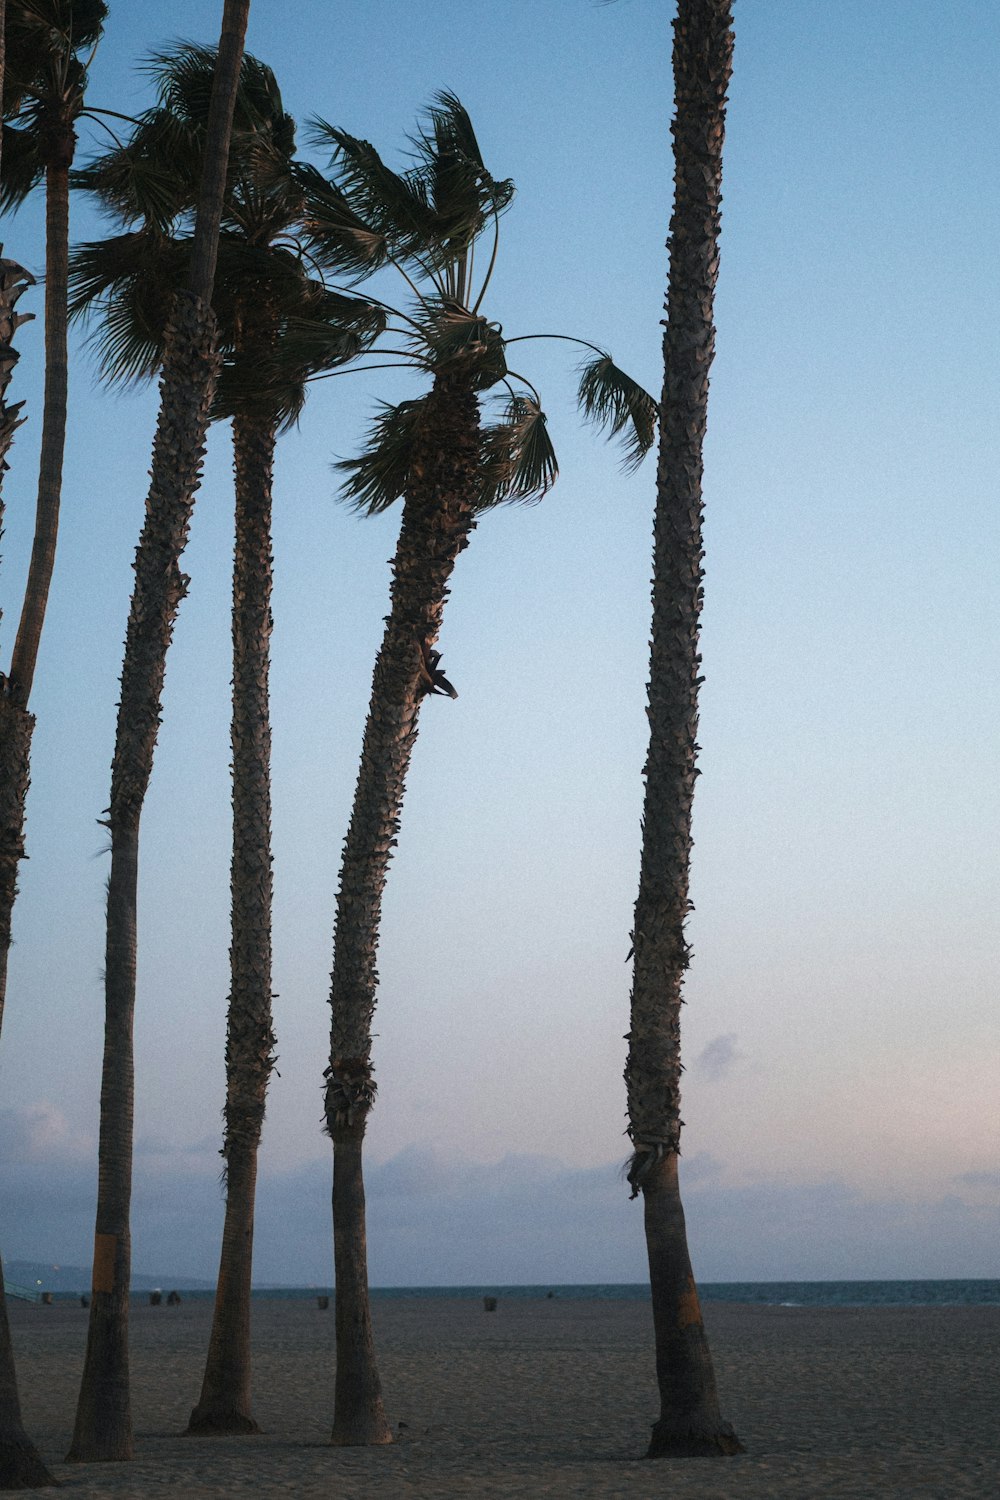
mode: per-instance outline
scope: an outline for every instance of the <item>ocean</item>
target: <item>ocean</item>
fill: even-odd
[[[698,1288],[703,1301],[798,1307],[984,1306],[1000,1304],[1000,1280],[925,1280],[744,1282],[702,1283]],[[649,1300],[648,1283],[610,1284],[583,1284],[379,1287],[371,1288],[372,1300],[409,1298],[526,1299]],[[320,1295],[333,1296],[331,1287],[293,1287],[261,1286],[254,1288],[254,1298],[313,1299]],[[202,1300],[214,1297],[213,1290],[186,1290],[181,1280],[175,1288],[185,1300]],[[55,1301],[76,1300],[77,1293],[56,1292]],[[147,1301],[149,1291],[133,1291],[133,1300]],[[172,1288],[163,1284],[164,1297]]]

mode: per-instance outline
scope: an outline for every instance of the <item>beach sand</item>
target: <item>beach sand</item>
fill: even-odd
[[[989,1500],[1000,1495],[1000,1308],[815,1309],[707,1304],[705,1311],[725,1413],[748,1448],[739,1458],[644,1461],[641,1457],[656,1410],[650,1307],[646,1302],[501,1299],[495,1314],[473,1299],[376,1300],[374,1314],[386,1405],[399,1441],[381,1450],[330,1448],[334,1315],[308,1300],[255,1300],[255,1413],[265,1432],[254,1438],[213,1439],[180,1437],[199,1388],[211,1314],[210,1301],[185,1302],[178,1308],[132,1305],[132,1368],[136,1458],[126,1465],[65,1465],[84,1350],[87,1313],[79,1306],[10,1304],[26,1426],[73,1500],[103,1497],[295,1496],[308,1500],[372,1500],[376,1497],[632,1497],[636,1500],[759,1500],[864,1497],[948,1500]]]

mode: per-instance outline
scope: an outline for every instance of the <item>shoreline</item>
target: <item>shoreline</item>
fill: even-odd
[[[209,1297],[156,1308],[132,1301],[131,1334],[136,1458],[128,1465],[64,1466],[83,1357],[87,1312],[65,1300],[46,1307],[15,1303],[10,1308],[25,1424],[67,1492],[84,1499],[157,1495],[195,1500],[231,1494],[355,1500],[402,1496],[627,1496],[646,1500],[827,1500],[871,1496],[975,1500],[1000,1491],[1000,1439],[995,1418],[996,1359],[1000,1341],[1000,1307],[789,1307],[710,1302],[704,1307],[724,1412],[748,1448],[739,1458],[643,1461],[642,1456],[656,1409],[650,1303],[638,1300],[510,1298],[490,1314],[473,1297],[375,1298],[373,1314],[387,1409],[398,1440],[387,1449],[331,1448],[334,1311],[319,1311],[314,1298],[258,1298],[253,1302],[255,1414],[264,1431],[256,1438],[189,1438],[180,1435],[198,1393],[211,1316]]]

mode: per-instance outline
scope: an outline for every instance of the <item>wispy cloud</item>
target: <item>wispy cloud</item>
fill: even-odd
[[[722,1080],[730,1074],[744,1056],[737,1046],[738,1038],[737,1033],[725,1033],[711,1040],[696,1057],[694,1066],[704,1077],[713,1082]]]
[[[63,1113],[49,1102],[41,1101],[36,1104],[15,1109],[0,1109],[0,1164],[41,1164],[51,1160],[71,1158],[90,1160],[93,1155],[93,1142],[76,1135],[71,1129]]]
[[[994,1188],[1000,1189],[1000,1169],[974,1170],[955,1175],[954,1181],[967,1186]]]

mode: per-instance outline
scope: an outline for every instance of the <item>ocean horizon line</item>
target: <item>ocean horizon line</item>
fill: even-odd
[[[1000,1278],[833,1278],[808,1280],[700,1281],[698,1290],[703,1301],[794,1307],[983,1306],[1000,1305]],[[372,1300],[431,1299],[564,1300],[603,1300],[626,1301],[650,1300],[649,1282],[546,1282],[530,1283],[470,1282],[466,1283],[372,1285]],[[201,1302],[215,1296],[215,1284],[199,1278],[142,1276],[132,1283],[130,1297],[140,1302],[152,1294],[176,1292],[183,1298]],[[298,1283],[256,1282],[251,1290],[254,1298],[299,1301],[334,1297],[334,1283]],[[57,1302],[77,1301],[88,1293],[89,1271],[78,1277],[78,1284],[66,1284],[84,1268],[62,1267],[52,1281],[36,1274],[28,1283],[37,1296],[46,1291]]]

